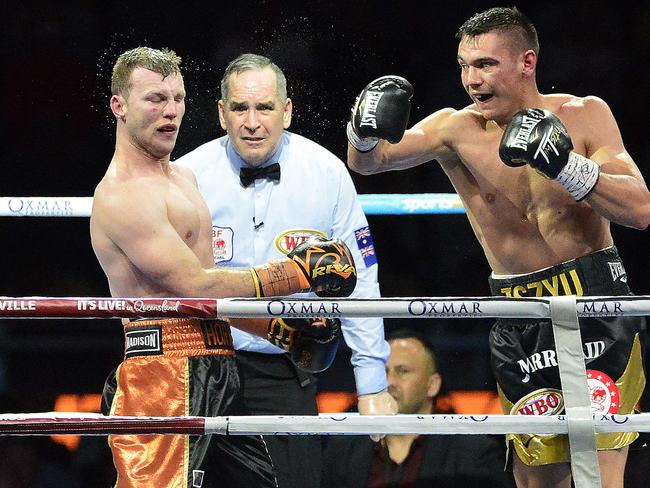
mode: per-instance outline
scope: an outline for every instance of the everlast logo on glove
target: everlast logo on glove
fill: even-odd
[[[363,102],[362,116],[360,126],[368,126],[376,129],[377,127],[376,115],[377,107],[383,95],[383,92],[368,91],[365,98]]]
[[[346,129],[349,141],[356,149],[365,152],[374,148],[380,139],[384,139],[393,144],[398,143],[402,138],[408,122],[410,111],[410,100],[413,94],[413,88],[407,80],[398,76],[389,75],[381,77],[368,84],[357,98],[352,110],[351,119]]]
[[[566,128],[557,115],[547,110],[535,108],[529,108],[516,113],[504,131],[499,148],[499,156],[507,166],[518,167],[527,164],[549,179],[555,179],[577,201],[581,201],[589,195],[599,181],[600,166],[589,158],[573,151],[573,143]]]
[[[537,139],[537,137],[531,137],[532,130],[537,126],[542,117],[536,113],[531,111],[530,115],[525,115],[522,117],[521,124],[514,141],[512,142],[512,146],[523,150],[527,150],[529,140]],[[522,165],[527,163],[523,162]]]

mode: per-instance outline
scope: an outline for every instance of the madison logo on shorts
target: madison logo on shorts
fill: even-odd
[[[310,239],[317,236],[327,239],[328,237],[324,232],[313,229],[289,229],[277,235],[275,242],[276,247],[281,253],[285,255],[294,250],[297,246]]]
[[[539,389],[530,393],[519,400],[511,409],[510,415],[543,415],[548,416],[560,414],[564,408],[563,396],[561,390],[550,389]]]
[[[592,412],[596,414],[616,414],[619,409],[619,393],[616,383],[605,373],[595,370],[587,370],[587,382],[591,399],[591,404]]]
[[[155,355],[162,354],[162,326],[148,326],[146,327],[134,327],[125,329],[125,357],[148,355]]]

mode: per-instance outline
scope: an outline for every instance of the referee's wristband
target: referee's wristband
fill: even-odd
[[[555,179],[567,190],[576,201],[582,201],[593,189],[599,180],[600,168],[598,164],[587,158],[574,152],[570,152],[567,163]]]
[[[346,129],[347,138],[350,143],[357,151],[362,152],[368,152],[372,150],[376,147],[379,142],[379,138],[375,137],[361,137],[357,135],[352,126],[351,122],[348,122]]]

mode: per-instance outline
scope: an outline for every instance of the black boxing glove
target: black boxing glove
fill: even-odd
[[[410,111],[410,100],[413,94],[413,86],[403,77],[389,75],[377,79],[368,84],[357,98],[346,130],[349,142],[358,151],[367,152],[373,149],[381,138],[393,144],[398,143],[402,138],[408,122]]]
[[[584,199],[593,189],[598,182],[599,174],[599,167],[597,163],[572,151],[573,145],[570,137],[565,127],[556,115],[546,110],[533,108],[523,110],[515,114],[506,128],[502,137],[499,149],[499,156],[506,165],[514,167],[528,164],[545,176],[559,182],[571,195],[577,201]]]
[[[268,331],[268,340],[275,345],[289,352],[292,362],[298,367],[306,371],[314,373],[323,371],[329,367],[335,358],[341,333],[340,319],[318,318],[302,318],[298,319],[290,318],[275,318],[270,321]]]
[[[329,240],[316,236],[299,245],[286,256],[299,268],[309,284],[310,289],[321,297],[347,297],[351,295],[356,285],[357,276],[354,259],[347,245],[339,239],[333,238]]]

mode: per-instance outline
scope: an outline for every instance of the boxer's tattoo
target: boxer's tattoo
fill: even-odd
[[[309,289],[309,285],[298,269],[295,264],[287,261],[277,261],[253,268],[259,281],[260,297],[280,296],[284,296]]]

